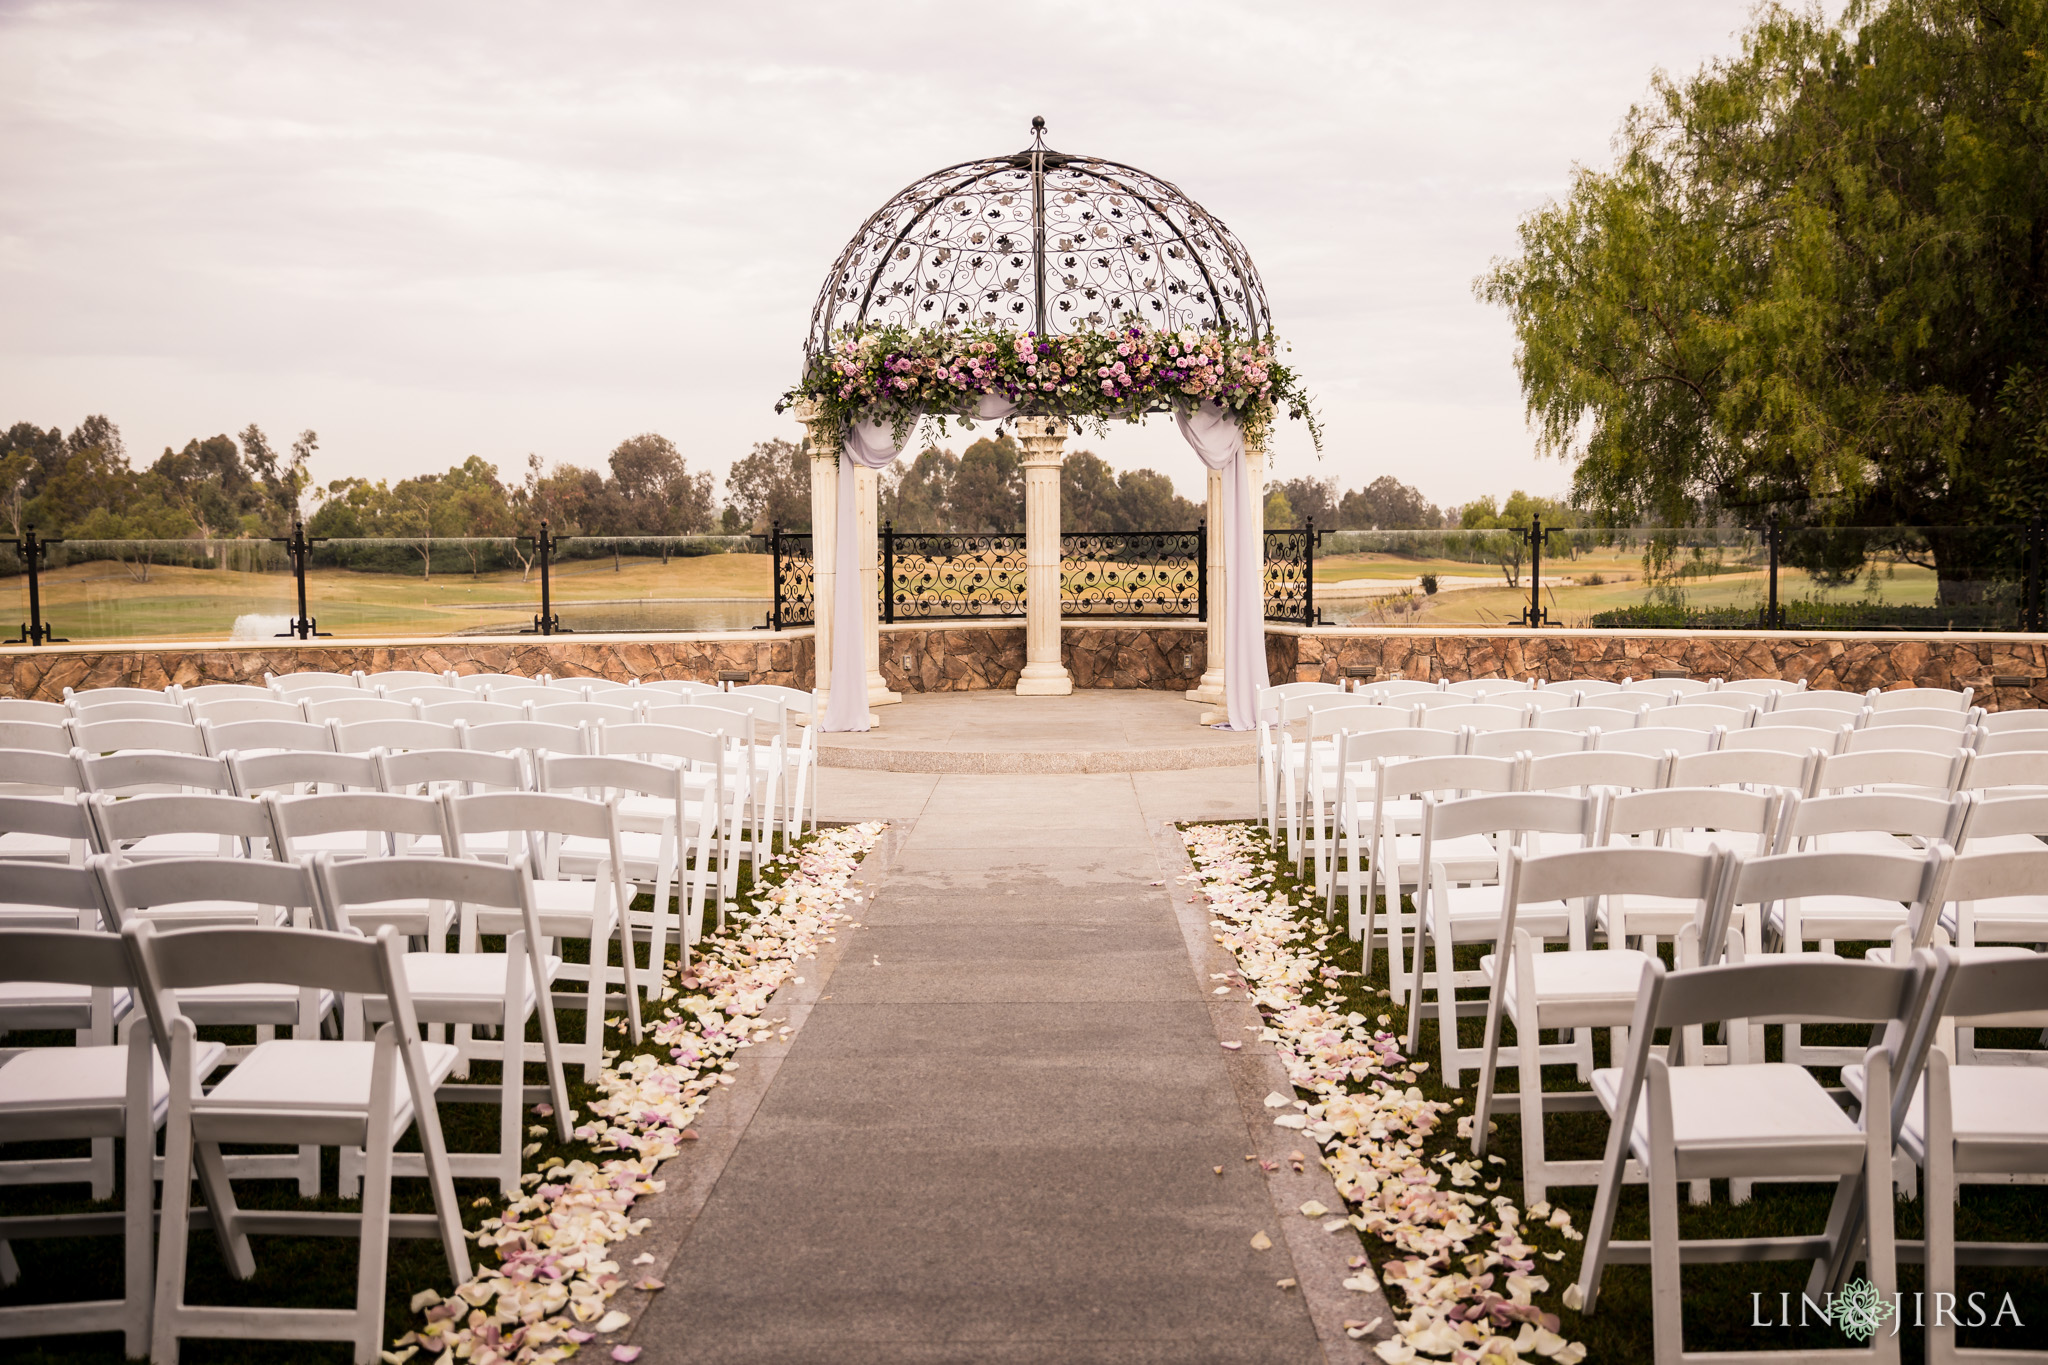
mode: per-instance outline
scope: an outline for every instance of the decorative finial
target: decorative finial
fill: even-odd
[[[1046,126],[1046,120],[1041,116],[1033,116],[1031,123],[1034,139],[1033,150],[1044,150],[1046,146],[1044,139],[1044,133]]]

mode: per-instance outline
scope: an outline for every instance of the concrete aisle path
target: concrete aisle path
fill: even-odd
[[[1245,1153],[1270,1149],[1274,1128],[1256,1129],[1221,1048],[1206,981],[1198,982],[1173,897],[1171,845],[1154,839],[1166,805],[1188,814],[1237,814],[1252,790],[1224,775],[912,776],[861,773],[866,790],[827,789],[828,806],[862,800],[897,823],[892,857],[855,931],[669,1264],[647,1267],[667,1282],[631,1333],[646,1362],[1117,1362],[1317,1362],[1327,1359],[1302,1294],[1275,1285],[1297,1273],[1268,1182]],[[1277,1244],[1265,1252],[1250,1245],[1261,1230]]]

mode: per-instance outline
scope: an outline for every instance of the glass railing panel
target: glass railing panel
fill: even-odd
[[[684,537],[561,537],[550,570],[551,605],[563,628],[584,633],[748,630],[766,624],[774,598],[770,556],[763,538],[752,536],[688,536]],[[538,612],[538,581],[531,587]]]

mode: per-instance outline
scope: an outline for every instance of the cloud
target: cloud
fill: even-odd
[[[1573,162],[1604,162],[1613,130],[1658,66],[1683,73],[1735,45],[1748,0],[1652,5],[1605,0],[1449,5],[1045,3],[1032,7],[754,5],[154,3],[0,5],[0,298],[0,420],[70,425],[90,411],[113,415],[137,455],[256,420],[274,432],[321,431],[320,477],[400,475],[480,454],[514,472],[528,454],[593,465],[630,433],[662,430],[698,465],[722,469],[754,441],[797,431],[771,407],[795,375],[818,281],[864,217],[904,184],[940,165],[1024,147],[1032,114],[1046,115],[1053,145],[1133,163],[1176,183],[1228,223],[1254,254],[1293,357],[1321,393],[1332,439],[1318,467],[1299,428],[1282,427],[1278,473],[1330,472],[1349,485],[1392,471],[1444,503],[1513,487],[1562,488],[1566,471],[1531,459],[1504,317],[1472,300],[1471,279],[1513,245],[1517,219],[1563,189]],[[1120,465],[1151,464],[1196,493],[1199,470],[1168,426],[1083,442]]]

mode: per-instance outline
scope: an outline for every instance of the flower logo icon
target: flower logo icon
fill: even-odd
[[[1830,1305],[1834,1322],[1844,1334],[1857,1341],[1868,1340],[1896,1310],[1896,1306],[1879,1294],[1875,1286],[1867,1280],[1859,1278],[1847,1283],[1842,1291],[1834,1296]]]

